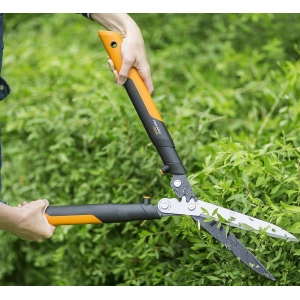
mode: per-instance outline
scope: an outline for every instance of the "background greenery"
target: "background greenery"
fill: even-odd
[[[299,165],[300,75],[299,46],[300,14],[130,14],[141,28],[147,48],[155,89],[153,97],[170,132],[196,192],[203,200],[272,222],[299,236],[300,230]],[[47,198],[52,205],[95,203],[138,203],[143,195],[150,195],[154,204],[162,197],[173,197],[168,176],[161,177],[159,170],[162,164],[158,155],[150,142],[124,89],[115,84],[106,62],[106,54],[96,32],[102,27],[78,14],[6,14],[3,75],[10,84],[12,93],[1,105],[0,118],[2,124],[4,151],[3,182],[3,199],[14,206],[24,200]],[[198,228],[188,216],[153,221],[119,224],[63,226],[58,227],[53,237],[39,244],[25,241],[0,231],[0,285],[7,285],[186,285],[299,285],[300,245],[236,229],[231,230],[276,278],[276,282],[268,281],[250,270],[210,236]]]

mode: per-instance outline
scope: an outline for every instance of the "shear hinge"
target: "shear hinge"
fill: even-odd
[[[196,216],[200,215],[200,209],[199,201],[192,199],[188,204],[186,201],[184,196],[180,202],[177,199],[173,198],[164,198],[159,201],[157,206],[160,212],[169,214],[180,215],[187,215]]]

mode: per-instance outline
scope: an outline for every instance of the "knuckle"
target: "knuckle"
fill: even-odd
[[[123,65],[133,65],[135,62],[135,58],[133,57],[127,57],[127,56],[123,58]]]
[[[119,73],[119,79],[122,80],[126,80],[128,78],[127,74],[126,74],[122,72],[123,73]]]

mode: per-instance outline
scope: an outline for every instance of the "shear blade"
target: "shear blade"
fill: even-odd
[[[200,222],[201,227],[203,228],[214,237],[221,243],[234,255],[238,258],[248,267],[252,270],[268,279],[275,281],[276,280],[273,276],[254,255],[230,232],[226,233],[226,229],[223,225],[219,226],[219,222],[215,221],[205,222],[205,218],[200,216],[191,216],[196,222]]]
[[[265,221],[243,214],[224,208],[205,202],[201,200],[197,200],[197,204],[201,211],[202,206],[210,215],[206,215],[204,212],[199,215],[207,218],[211,216],[215,210],[218,213],[214,216],[217,220],[219,214],[223,219],[228,220],[227,224],[231,226],[250,231],[255,231],[257,232],[261,230],[265,232],[269,236],[295,242],[298,242],[298,239],[287,231],[275,225]]]

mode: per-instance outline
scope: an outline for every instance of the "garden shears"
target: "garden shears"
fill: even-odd
[[[126,222],[137,220],[146,220],[159,219],[163,217],[186,215],[192,218],[204,229],[221,243],[241,261],[255,272],[271,280],[276,280],[273,276],[253,254],[231,233],[226,230],[226,225],[256,232],[262,231],[272,237],[297,242],[297,238],[283,229],[268,222],[203,201],[197,198],[188,180],[186,171],[180,159],[170,135],[159,113],[151,96],[136,69],[132,68],[124,86],[141,121],[149,137],[161,158],[163,165],[160,170],[163,175],[168,174],[172,175],[170,185],[177,198],[163,198],[155,205],[150,204],[150,197],[143,197],[142,202],[137,204],[94,204],[59,206],[49,206],[45,212],[48,222],[53,225],[94,224]],[[116,32],[99,30],[98,34],[110,58],[113,62],[115,68],[119,73],[122,63],[121,47],[122,37]]]

